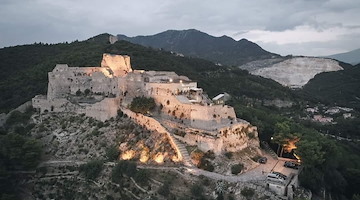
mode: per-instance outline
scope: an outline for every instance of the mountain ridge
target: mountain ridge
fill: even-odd
[[[360,63],[360,48],[354,50],[342,53],[330,55],[329,56],[325,56],[323,57],[330,58],[331,58],[344,62],[354,65],[356,65]]]
[[[237,41],[230,37],[225,35],[218,37],[213,36],[195,29],[189,29],[185,30],[168,30],[154,35],[129,37],[125,35],[118,34],[117,36],[119,40],[125,40],[134,43],[149,47],[164,49],[168,51],[172,51],[183,54],[187,56],[196,57],[206,59],[216,63],[238,66],[247,62],[255,60],[275,57],[279,57],[279,55],[267,51],[263,49],[258,45],[246,39],[242,39]]]

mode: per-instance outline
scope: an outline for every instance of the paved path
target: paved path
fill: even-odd
[[[223,175],[218,173],[206,171],[195,167],[176,167],[154,166],[150,166],[142,165],[137,167],[139,168],[148,169],[169,170],[173,170],[179,172],[180,169],[184,169],[185,172],[197,176],[202,175],[215,180],[224,180],[230,182],[264,182],[268,173],[273,170],[273,169],[279,161],[275,159],[273,159],[270,155],[266,155],[267,159],[268,157],[268,162],[265,164],[259,164],[259,166],[244,173],[239,175]]]
[[[81,165],[86,163],[88,163],[84,161],[72,160],[51,160],[47,161],[40,163],[38,167],[47,166],[52,166],[69,165]]]

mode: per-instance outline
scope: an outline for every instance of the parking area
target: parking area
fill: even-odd
[[[292,173],[293,174],[297,175],[299,172],[299,170],[298,169],[294,169],[286,167],[284,167],[285,162],[288,161],[292,162],[296,162],[296,161],[289,159],[283,158],[279,158],[277,162],[273,168],[272,171],[279,172],[289,177]]]

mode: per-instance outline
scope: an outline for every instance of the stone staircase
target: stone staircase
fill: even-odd
[[[266,149],[264,150],[267,151],[276,161],[278,158],[277,154],[273,151],[267,142],[263,141],[261,141],[262,148]]]
[[[191,161],[190,155],[189,154],[184,144],[177,139],[176,139],[172,133],[170,133],[170,135],[173,139],[179,150],[183,158],[183,162],[185,166],[190,167],[195,167]]]

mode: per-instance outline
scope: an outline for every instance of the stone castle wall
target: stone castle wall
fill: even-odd
[[[258,135],[256,127],[251,126],[249,123],[244,121],[245,122],[239,122],[231,126],[225,127],[221,129],[220,134],[214,134],[209,132],[205,132],[195,131],[191,129],[187,130],[184,137],[178,136],[176,138],[190,145],[196,145],[201,150],[205,152],[211,150],[216,154],[220,154],[226,152],[234,152],[239,151],[249,146],[254,147],[259,147]]]
[[[106,98],[105,99],[97,103],[88,105],[83,105],[86,107],[76,112],[81,113],[85,113],[87,117],[88,116],[92,117],[101,121],[104,121],[109,119],[113,117],[114,119],[117,115],[117,112],[120,107],[121,98]]]
[[[191,127],[207,130],[214,130],[218,128],[222,125],[230,126],[232,122],[235,123],[236,121],[236,116],[235,112],[233,108],[225,105],[215,105],[205,106],[198,104],[188,104],[180,102],[174,95],[158,95],[156,94],[151,96],[160,104],[163,106],[162,111],[164,115],[178,119],[183,120],[184,123],[188,122]]]
[[[191,145],[196,145],[204,151],[211,150],[218,154],[227,151],[237,151],[250,146],[259,146],[256,127],[252,127],[248,122],[238,120],[232,107],[224,105],[216,105],[203,94],[203,90],[197,87],[197,83],[190,80],[184,76],[179,76],[173,72],[162,72],[138,70],[132,71],[130,63],[130,57],[104,54],[100,67],[70,67],[59,63],[49,75],[48,96],[35,96],[32,101],[33,107],[43,112],[71,112],[82,113],[99,120],[104,121],[116,116],[119,108],[128,106],[134,97],[141,96],[152,97],[161,109],[160,116],[165,120],[176,122],[179,130],[186,130],[185,136],[178,139]],[[170,134],[159,122],[152,118],[124,110],[125,112],[139,123],[145,126],[149,129]],[[90,91],[90,95],[83,95],[86,89]],[[191,131],[190,128],[200,130],[196,132]],[[80,90],[83,94],[77,95]]]
[[[41,113],[46,112],[74,112],[80,114],[86,114],[86,116],[92,117],[96,119],[101,121],[105,121],[113,117],[117,117],[117,110],[119,109],[121,100],[120,98],[105,98],[101,101],[93,104],[73,104],[68,100],[64,98],[54,99],[47,99],[45,96],[39,95],[32,99],[32,104],[34,108],[39,110]]]
[[[221,125],[231,125],[231,121],[236,122],[236,116],[235,112],[233,108],[225,105],[218,105],[204,106],[198,105],[194,104],[196,105],[191,105],[191,126],[194,127],[203,129],[207,130],[212,129],[216,129]]]

